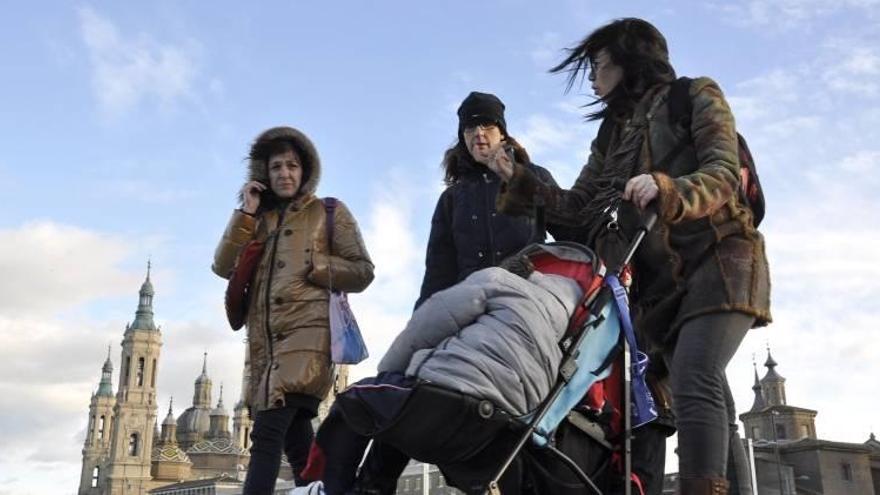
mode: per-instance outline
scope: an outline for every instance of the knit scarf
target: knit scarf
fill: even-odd
[[[661,85],[646,92],[636,106],[632,116],[622,126],[618,126],[611,134],[610,144],[605,152],[603,167],[596,178],[586,185],[588,201],[580,212],[581,218],[586,219],[585,230],[589,233],[588,245],[596,247],[598,239],[607,232],[609,223],[612,219],[609,211],[616,210],[621,201],[623,192],[627,181],[642,170],[641,161],[646,154],[648,127],[646,115],[655,98],[654,98]]]

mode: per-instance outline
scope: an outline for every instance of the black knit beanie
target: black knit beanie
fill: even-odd
[[[459,122],[459,134],[461,134],[466,127],[473,127],[480,124],[494,123],[498,125],[504,135],[507,136],[506,125],[504,114],[505,106],[498,97],[492,94],[477,92],[471,92],[464,100],[461,104],[458,110]]]

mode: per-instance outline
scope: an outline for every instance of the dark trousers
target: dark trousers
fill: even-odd
[[[378,441],[374,441],[369,454],[365,460],[358,477],[358,466],[361,461],[370,441],[370,437],[358,434],[349,427],[338,408],[332,407],[328,415],[321,426],[319,434],[319,443],[322,447],[327,460],[323,475],[324,489],[328,495],[338,495],[348,493],[359,493],[369,488],[371,493],[383,495],[392,495],[396,492],[398,478],[410,459],[392,447]]]
[[[692,319],[682,326],[675,348],[665,356],[670,372],[672,396],[678,436],[679,474],[682,478],[726,478],[728,471],[728,453],[730,447],[741,449],[741,445],[731,445],[730,440],[736,431],[735,407],[726,377],[725,368],[754,321],[754,317],[741,313],[729,312],[705,315]]]
[[[487,481],[499,466],[504,453],[512,450],[516,437],[509,429],[510,422],[507,416],[497,411],[486,417],[478,414],[479,400],[412,380],[395,373],[387,373],[378,377],[361,380],[339,395],[317,433],[316,444],[324,456],[322,481],[327,495],[338,495],[351,493],[394,494],[398,478],[410,457],[438,465],[449,484],[467,493],[484,493]],[[519,493],[522,476],[521,460],[517,460],[499,481],[502,493]],[[358,466],[371,439],[375,442],[359,473]]]
[[[279,472],[282,451],[286,454],[293,471],[293,476],[297,486],[302,484],[299,474],[306,464],[309,450],[314,434],[311,422],[312,412],[290,405],[280,408],[261,411],[256,414],[251,436],[252,444],[250,451],[251,455],[243,491],[243,495],[272,495]]]

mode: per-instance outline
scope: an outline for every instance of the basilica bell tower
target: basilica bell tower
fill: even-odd
[[[82,464],[80,484],[77,495],[102,495],[102,481],[104,477],[108,459],[116,398],[113,393],[112,380],[113,366],[110,357],[110,347],[108,346],[107,358],[102,368],[102,377],[97,390],[92,394],[89,410],[88,424],[82,452]]]
[[[146,495],[151,477],[151,457],[153,440],[153,429],[157,416],[156,391],[158,366],[161,344],[161,334],[153,319],[153,301],[154,291],[150,278],[150,264],[148,263],[146,278],[139,291],[139,302],[134,321],[126,326],[122,346],[119,383],[113,415],[113,424],[108,465],[103,495]]]

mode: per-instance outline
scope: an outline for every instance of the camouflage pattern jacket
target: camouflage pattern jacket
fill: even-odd
[[[655,345],[668,345],[682,324],[690,318],[709,313],[735,311],[756,316],[755,326],[762,326],[771,321],[769,298],[770,282],[763,237],[752,225],[751,212],[738,196],[740,175],[736,132],[732,113],[718,85],[709,78],[695,79],[689,91],[694,107],[689,130],[670,123],[667,103],[668,85],[654,88],[628,121],[614,130],[608,150],[602,150],[594,139],[590,157],[572,188],[567,190],[543,184],[523,167],[515,166],[513,178],[506,183],[498,197],[499,211],[528,212],[536,194],[543,196],[546,205],[548,222],[568,226],[583,224],[584,208],[590,199],[586,184],[601,174],[605,163],[615,152],[615,146],[627,132],[644,132],[645,136],[638,154],[637,174],[650,172],[659,187],[658,203],[659,221],[643,243],[634,260],[633,303],[634,317],[642,332],[648,334]],[[683,138],[690,142],[673,160],[663,160]],[[661,170],[653,166],[660,161],[669,162]]]

